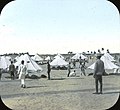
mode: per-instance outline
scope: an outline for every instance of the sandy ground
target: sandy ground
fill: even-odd
[[[10,75],[6,73],[2,75],[2,79],[0,82],[0,94],[4,103],[10,108],[14,110],[104,110],[109,108],[115,104],[118,98],[120,90],[120,75],[115,75],[103,76],[103,94],[93,94],[95,91],[94,78],[91,76],[82,76],[80,75],[80,71],[81,70],[77,69],[77,76],[75,77],[67,77],[67,70],[52,70],[51,73],[51,80],[46,79],[48,78],[34,79],[26,79],[26,82],[27,88],[21,88],[20,86],[20,82],[18,79],[14,80],[9,79],[4,77]],[[43,66],[44,71],[40,74],[44,74],[47,75],[46,72],[46,65]],[[88,73],[89,69],[85,72]]]

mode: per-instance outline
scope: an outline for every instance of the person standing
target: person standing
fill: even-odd
[[[0,79],[1,81],[2,73],[2,68],[0,68]]]
[[[49,61],[47,63],[47,70],[48,76],[48,80],[50,80],[50,76],[51,68]]]
[[[83,73],[85,77],[86,76],[85,71],[86,66],[85,68],[85,62],[82,62],[81,67],[81,76]]]
[[[15,77],[17,80],[18,76],[18,66],[16,66],[15,71]]]
[[[79,68],[81,68],[82,62],[81,55],[79,58]]]
[[[19,78],[21,81],[21,86],[22,88],[26,88],[25,81],[25,77],[27,73],[27,67],[28,66],[24,65],[24,59],[23,61],[22,59],[21,64],[18,69]]]
[[[95,79],[95,84],[96,90],[95,94],[98,94],[98,81],[100,84],[100,94],[102,94],[102,85],[103,87],[102,82],[102,75],[103,75],[105,71],[104,66],[104,62],[100,59],[101,57],[101,55],[97,55],[97,60],[94,67],[94,71],[93,76]]]
[[[15,69],[15,67],[13,63],[13,61],[11,61],[11,63],[9,67],[9,72],[11,76],[12,77],[10,78],[14,80],[15,75],[14,77]]]
[[[76,62],[74,58],[73,63],[73,67],[76,68]]]
[[[70,67],[71,63],[69,61],[68,68],[68,74],[67,76],[68,78],[71,71],[71,65]]]

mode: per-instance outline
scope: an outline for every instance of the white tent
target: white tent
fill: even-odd
[[[104,63],[105,69],[115,69],[120,68],[120,67],[116,65],[112,62],[109,60],[103,55],[101,58],[101,59]],[[95,63],[92,64],[92,65],[87,68],[94,69]]]
[[[81,59],[87,59],[87,57],[82,54],[78,53],[76,53],[71,59],[79,60],[81,56]]]
[[[10,56],[6,56],[7,59],[10,60],[11,60],[11,57]]]
[[[51,60],[50,56],[47,56],[45,59],[46,61]]]
[[[42,59],[38,54],[36,54],[32,57],[31,58],[35,61],[43,61],[43,57]]]
[[[20,56],[17,56],[14,58],[16,60],[14,61],[18,61]]]
[[[4,56],[1,56],[0,61],[0,68],[4,69],[8,69],[10,64],[11,64],[9,59]]]
[[[58,54],[54,57],[55,59],[60,57],[60,58],[64,59],[64,57],[60,54]]]
[[[67,62],[63,59],[61,57],[57,57],[57,58],[53,60],[50,64],[52,66],[58,66],[62,67],[63,66],[67,66],[68,64],[68,62]]]
[[[82,60],[83,59],[87,59],[87,57],[82,54],[80,54]]]
[[[74,60],[80,59],[80,55],[81,54],[77,53],[70,59],[76,59]]]
[[[115,61],[114,57],[109,54],[110,53],[105,53],[104,55],[107,59],[111,61]]]
[[[22,60],[24,60],[25,64],[26,65],[27,65],[28,72],[29,71],[42,71],[42,68],[33,60],[31,58],[28,54],[24,54],[26,55],[22,55],[18,58],[20,59],[15,63],[15,66],[19,66],[20,65]]]

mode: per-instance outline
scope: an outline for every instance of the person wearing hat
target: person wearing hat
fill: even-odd
[[[95,79],[95,84],[96,90],[95,94],[98,94],[98,81],[100,84],[100,94],[102,94],[102,76],[105,71],[104,67],[104,63],[101,59],[100,60],[101,56],[100,54],[97,54],[96,58],[97,56],[97,60],[94,67],[94,71],[93,76]]]

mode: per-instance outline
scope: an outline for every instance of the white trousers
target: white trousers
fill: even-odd
[[[21,85],[25,85],[25,79],[21,79]]]

